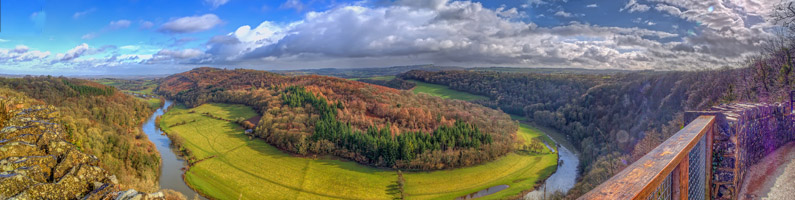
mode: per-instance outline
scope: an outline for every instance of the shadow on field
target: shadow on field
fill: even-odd
[[[393,200],[397,200],[401,199],[400,196],[400,192],[398,184],[395,181],[394,183],[387,186],[386,190],[387,194],[393,196]]]

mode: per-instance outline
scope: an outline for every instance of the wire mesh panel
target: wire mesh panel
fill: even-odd
[[[671,187],[671,175],[669,174],[660,185],[656,188],[654,192],[651,193],[647,198],[647,200],[667,200],[671,199],[671,192],[672,194]]]
[[[705,199],[706,185],[706,155],[705,138],[707,137],[702,137],[689,153],[688,182],[688,199],[697,200],[701,200]]]

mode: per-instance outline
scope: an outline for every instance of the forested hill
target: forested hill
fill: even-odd
[[[416,80],[449,86],[453,89],[486,96],[491,99],[474,101],[480,104],[501,109],[512,114],[525,116],[535,123],[557,129],[564,133],[582,152],[582,179],[570,193],[571,198],[581,195],[619,171],[625,166],[655,147],[684,125],[682,113],[688,110],[701,110],[717,104],[737,101],[754,102],[780,102],[787,98],[787,92],[793,88],[795,77],[785,53],[757,60],[753,65],[744,68],[686,72],[641,72],[594,75],[515,73],[479,71],[444,71],[440,72],[412,71],[399,75],[398,79]]]
[[[517,125],[504,113],[479,105],[463,101],[441,99],[427,95],[417,95],[409,92],[337,78],[313,75],[305,76],[285,76],[268,72],[242,69],[228,70],[209,68],[198,68],[187,72],[169,76],[162,81],[156,92],[191,107],[209,102],[245,104],[254,108],[263,116],[256,126],[254,135],[281,149],[300,155],[321,154],[332,154],[372,166],[411,169],[440,169],[471,165],[492,160],[513,150]]]
[[[63,126],[64,133],[63,138],[72,143],[81,151],[98,157],[100,161],[100,166],[118,177],[121,186],[125,189],[133,188],[139,191],[153,192],[157,190],[156,182],[160,165],[160,158],[154,146],[146,137],[139,127],[143,122],[153,111],[146,102],[124,94],[112,87],[101,85],[90,81],[60,77],[42,76],[36,77],[26,76],[22,78],[0,78],[0,91],[15,91],[29,97],[39,104],[55,106],[61,115],[52,121]],[[8,96],[4,94],[0,92],[0,96]]]

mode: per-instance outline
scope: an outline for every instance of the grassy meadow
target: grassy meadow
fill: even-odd
[[[120,90],[127,92],[141,94],[149,95],[153,95],[153,90],[157,87],[157,83],[151,80],[142,80],[142,83],[130,83],[122,82],[126,80],[114,79],[98,79],[93,81],[104,85],[116,87]],[[130,90],[124,89],[130,86],[142,86],[142,90]]]
[[[146,101],[150,108],[156,109],[160,107],[161,105],[161,100],[157,98],[151,98],[145,99],[139,98],[137,99],[141,99],[145,101]]]
[[[488,97],[473,94],[465,92],[458,91],[451,89],[447,86],[435,84],[427,83],[419,81],[413,80],[408,80],[415,83],[416,83],[416,87],[411,90],[415,93],[425,93],[430,95],[448,99],[457,99],[467,101],[477,100],[484,99],[488,99]]]
[[[208,117],[200,114],[206,112],[227,119],[231,119],[239,117],[248,118],[256,115],[252,109],[240,105],[218,104],[206,104],[192,109],[176,106],[163,116],[160,122],[161,127],[168,133],[182,138],[183,146],[191,151],[197,161],[186,173],[186,181],[195,189],[216,199],[319,199],[392,199],[400,196],[396,187],[397,174],[394,170],[374,168],[330,157],[308,158],[298,157],[285,153],[258,139],[250,140],[237,124]],[[524,190],[531,188],[538,179],[550,175],[556,167],[557,154],[546,152],[538,155],[511,153],[495,161],[475,166],[458,169],[423,172],[405,172],[406,186],[405,191],[409,199],[450,199],[468,194],[497,185],[510,185],[507,189],[486,197],[482,199],[498,199],[515,195]],[[542,137],[542,135],[530,129],[520,129],[519,134],[521,138]]]

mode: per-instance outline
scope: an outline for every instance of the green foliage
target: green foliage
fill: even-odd
[[[122,79],[104,78],[102,79],[92,80],[103,85],[116,87],[117,89],[122,90],[130,93],[139,94],[152,95],[153,94],[153,90],[157,87],[157,83],[155,81],[147,79],[142,79],[132,80]]]
[[[383,166],[393,167],[398,160],[410,161],[420,154],[432,151],[458,150],[471,148],[478,149],[481,145],[493,143],[493,139],[490,135],[480,132],[478,128],[472,125],[457,121],[454,126],[441,126],[430,134],[419,132],[405,132],[394,137],[389,129],[390,123],[382,128],[370,127],[364,133],[351,128],[349,124],[343,123],[336,119],[337,108],[331,105],[323,98],[317,96],[301,87],[295,86],[287,87],[282,95],[284,104],[294,107],[299,107],[309,103],[321,117],[315,124],[314,134],[309,138],[314,141],[327,140],[340,147],[364,156],[371,161],[384,160]]]
[[[115,90],[115,89],[111,87],[99,88],[86,85],[82,85],[74,84],[69,81],[65,79],[62,79],[63,83],[70,87],[74,90],[78,92],[82,95],[99,95],[110,96],[114,94]]]

